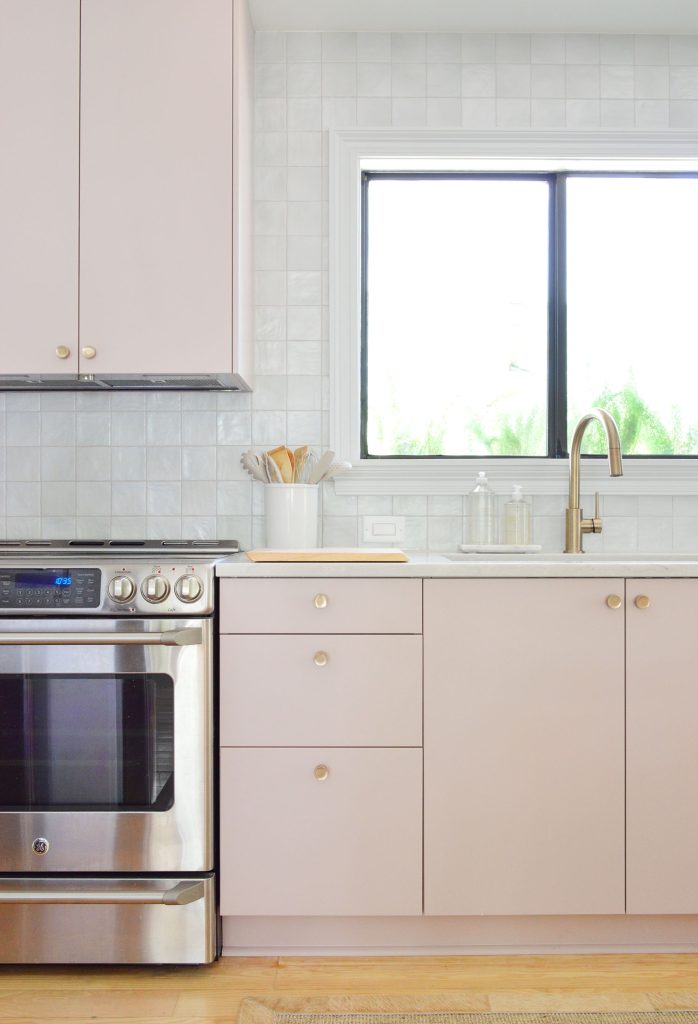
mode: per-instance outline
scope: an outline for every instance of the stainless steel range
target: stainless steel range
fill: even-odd
[[[213,795],[213,666],[214,562],[238,549],[235,543],[40,543],[0,544],[0,963],[196,963],[212,961],[217,954]]]

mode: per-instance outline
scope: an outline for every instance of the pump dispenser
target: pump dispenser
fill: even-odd
[[[475,486],[468,496],[468,538],[470,544],[497,544],[497,497],[490,487],[485,472],[482,471],[478,473]]]
[[[514,484],[511,498],[504,505],[504,542],[513,545],[529,545],[532,539],[530,504],[524,498],[521,485]]]

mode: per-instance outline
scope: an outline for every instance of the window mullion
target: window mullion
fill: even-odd
[[[559,172],[551,180],[550,268],[549,355],[548,434],[548,456],[560,458],[568,456],[567,445],[567,312],[566,289],[566,189],[567,175]]]
[[[367,285],[369,242],[368,235],[368,221],[369,175],[366,171],[361,174],[361,206],[360,210],[361,226],[360,272],[361,276],[360,330],[360,454],[362,459],[368,458],[367,431],[368,385],[368,363],[367,342],[368,320],[368,290]]]

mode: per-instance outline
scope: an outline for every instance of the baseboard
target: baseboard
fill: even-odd
[[[698,953],[698,916],[614,916],[601,917],[511,917],[371,918],[223,917],[223,956],[363,956],[587,954],[634,953]]]

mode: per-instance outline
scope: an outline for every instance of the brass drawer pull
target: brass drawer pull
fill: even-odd
[[[55,353],[58,358],[63,360],[69,358],[71,352],[70,348],[64,345],[61,345],[56,348]]]
[[[608,607],[612,609],[619,609],[622,605],[622,598],[618,595],[612,594],[607,597],[606,602]]]
[[[329,769],[325,764],[320,764],[315,767],[314,772],[314,776],[316,780],[320,781],[324,781],[328,778],[329,774]]]
[[[635,598],[634,603],[638,609],[643,610],[647,609],[650,605],[650,598],[645,595],[639,595]]]
[[[323,651],[319,651],[315,653],[313,658],[314,664],[318,667],[325,667],[328,663],[329,658],[327,653]]]
[[[314,600],[314,604],[317,609],[323,609],[327,607],[329,602],[327,595],[320,593],[315,596]]]

